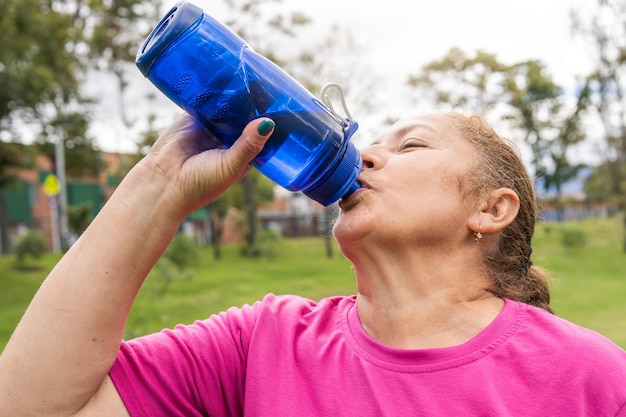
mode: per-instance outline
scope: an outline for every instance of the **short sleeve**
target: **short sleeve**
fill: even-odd
[[[110,375],[120,395],[132,417],[181,417],[241,415],[245,376],[245,364],[249,340],[254,328],[260,303],[254,305],[235,308],[190,325],[183,325],[122,343]]]

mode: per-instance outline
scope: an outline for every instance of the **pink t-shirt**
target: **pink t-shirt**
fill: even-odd
[[[208,319],[123,343],[110,374],[132,417],[253,416],[257,417],[360,416],[525,416],[626,416],[626,352],[601,336],[534,307],[508,300],[499,316],[485,329],[471,340],[459,346],[438,349],[406,350],[391,348],[377,343],[364,332],[358,317],[354,297],[325,298],[318,303],[298,297],[268,295],[263,301],[238,309],[234,308]]]

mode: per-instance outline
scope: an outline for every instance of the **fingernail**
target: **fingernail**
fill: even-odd
[[[264,136],[265,136],[270,133],[275,126],[275,124],[272,120],[266,119],[261,122],[258,127],[258,131],[259,135]]]

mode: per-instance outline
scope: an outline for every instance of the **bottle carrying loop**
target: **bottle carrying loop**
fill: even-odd
[[[345,99],[345,95],[343,89],[339,84],[332,82],[326,84],[321,88],[320,93],[321,100],[335,117],[342,121],[342,122],[346,128],[350,125],[353,119],[346,103]],[[337,90],[338,97],[342,108],[345,115],[344,117],[336,111],[332,103],[330,96],[327,92],[331,89]]]

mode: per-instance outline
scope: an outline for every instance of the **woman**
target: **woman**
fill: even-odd
[[[334,233],[344,254],[353,262],[357,286],[355,297],[334,297],[315,302],[293,296],[269,296],[254,305],[234,308],[206,320],[119,344],[128,312],[144,277],[160,256],[185,216],[218,196],[245,172],[247,163],[259,152],[274,125],[267,119],[252,121],[231,150],[207,150],[211,142],[193,121],[185,116],[159,138],[149,155],[133,169],[87,231],[60,262],[41,287],[0,359],[0,416],[322,416],[453,416],[626,416],[626,353],[603,337],[551,315],[546,277],[529,261],[536,212],[532,184],[519,157],[508,144],[476,118],[451,115],[430,115],[403,121],[362,152],[364,167],[359,179],[364,187],[342,202]]]

